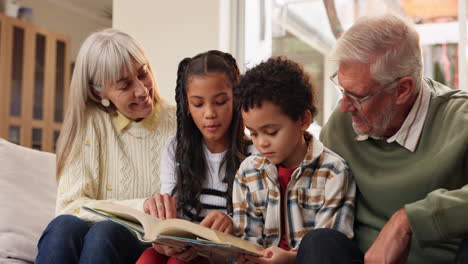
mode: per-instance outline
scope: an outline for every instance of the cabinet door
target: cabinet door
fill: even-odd
[[[6,42],[8,41],[6,38],[6,28],[4,20],[0,15],[0,138],[6,138],[7,132],[7,122],[6,124],[7,115],[6,108],[7,110],[8,101],[6,93],[6,78],[7,80],[6,73]]]
[[[0,125],[0,137],[5,138],[14,143],[46,151],[54,152],[57,135],[61,128],[66,104],[65,100],[69,83],[70,73],[69,38],[66,36],[28,22],[0,15]]]

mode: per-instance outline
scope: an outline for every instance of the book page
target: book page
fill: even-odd
[[[145,242],[149,242],[155,239],[157,237],[152,230],[157,226],[160,220],[154,217],[143,212],[137,210],[133,208],[122,205],[109,202],[97,201],[87,207],[100,212],[104,212],[112,215],[122,219],[125,219],[137,224],[142,227],[143,233],[141,233],[142,237],[139,237],[141,241]]]
[[[145,213],[129,207],[109,202],[96,202],[91,205],[84,208],[93,213],[97,214],[121,224],[137,232],[140,240],[144,242],[164,242],[168,243],[170,239],[183,242],[186,247],[188,242],[190,246],[204,247],[204,251],[209,246],[213,251],[223,251],[234,252],[249,252],[252,254],[257,254],[264,249],[262,246],[247,241],[229,234],[225,234],[186,220],[176,218],[163,220],[159,220],[152,216]],[[209,244],[205,241],[211,241]]]
[[[143,228],[136,219],[135,221],[130,221],[133,219],[125,219],[120,217],[116,215],[111,214],[104,211],[95,210],[91,208],[84,206],[83,205],[83,209],[94,214],[96,214],[103,217],[107,219],[115,222],[119,224],[123,225],[128,228],[143,235],[144,233]]]

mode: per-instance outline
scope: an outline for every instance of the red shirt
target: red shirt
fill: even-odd
[[[278,175],[278,179],[280,184],[281,210],[281,239],[279,245],[279,247],[283,249],[288,251],[290,250],[286,234],[285,222],[284,204],[285,202],[286,192],[285,192],[289,182],[290,182],[291,176],[294,171],[296,168],[289,169],[289,168],[282,167],[281,165],[277,165]]]

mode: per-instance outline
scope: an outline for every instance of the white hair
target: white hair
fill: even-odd
[[[370,64],[370,71],[373,79],[383,85],[391,82],[398,78],[410,76],[414,79],[415,83],[413,93],[418,93],[423,77],[423,67],[422,50],[419,41],[419,35],[412,23],[396,15],[389,14],[378,16],[373,16],[363,17],[357,20],[351,28],[338,40],[332,53],[332,59],[341,62],[357,62]]]
[[[141,45],[131,36],[119,30],[113,29],[106,29],[92,34],[85,40],[80,49],[77,57],[70,85],[70,89],[68,106],[61,132],[57,144],[57,179],[58,179],[66,161],[72,155],[78,151],[76,142],[83,136],[86,122],[86,109],[89,107],[98,107],[104,109],[100,104],[101,99],[98,94],[100,94],[105,86],[118,80],[126,70],[134,74],[133,64],[133,60],[141,64],[147,64],[151,75],[153,74],[146,55]],[[160,96],[155,79],[153,75],[154,102],[160,103],[162,99]],[[105,109],[108,112],[116,111],[113,105],[109,108]]]

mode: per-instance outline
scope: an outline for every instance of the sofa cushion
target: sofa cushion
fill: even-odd
[[[16,145],[0,138],[0,251],[0,257],[7,258],[12,258],[29,261],[33,262],[37,252],[37,242],[48,223],[53,219],[55,211],[56,186],[55,167],[55,155],[50,153],[35,150]]]
[[[29,262],[21,260],[9,258],[4,258],[0,257],[0,264],[30,264],[33,262]]]

